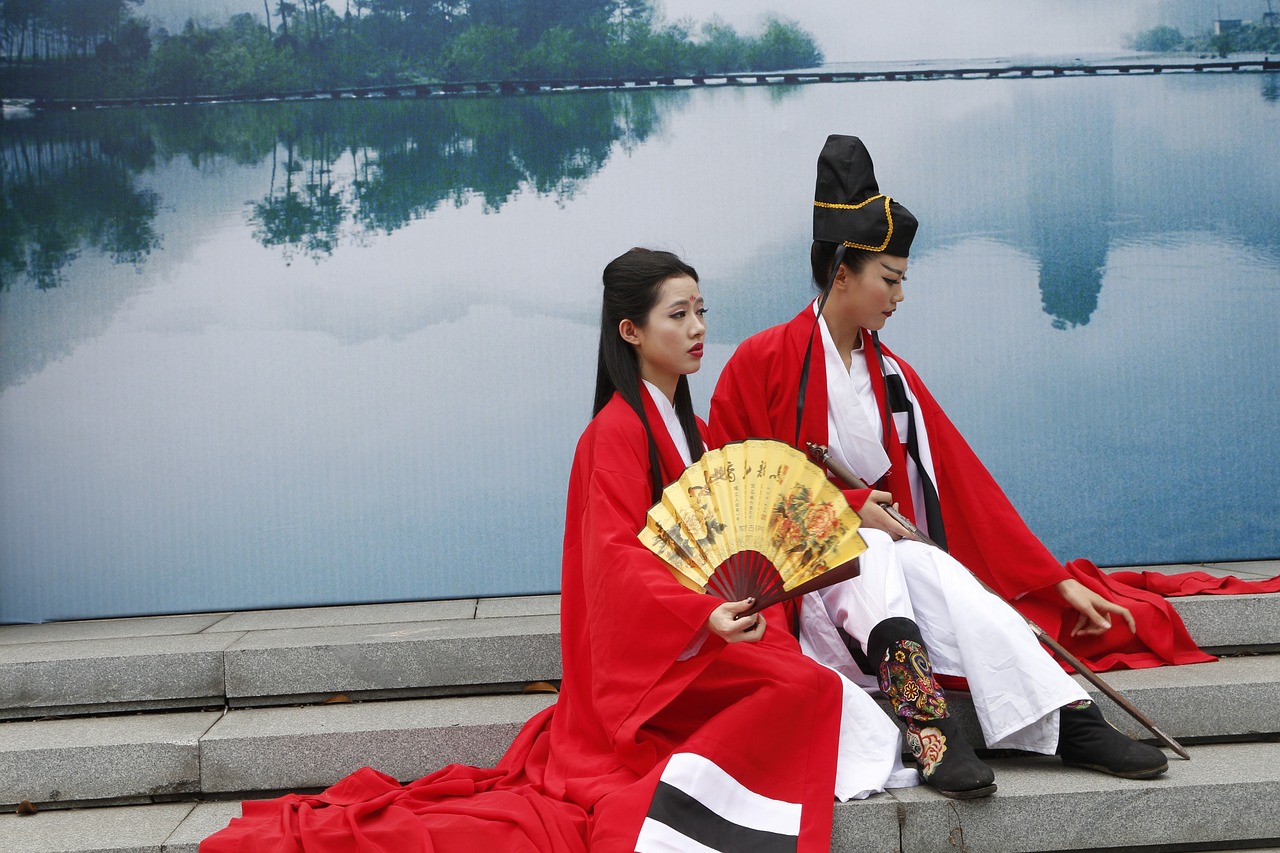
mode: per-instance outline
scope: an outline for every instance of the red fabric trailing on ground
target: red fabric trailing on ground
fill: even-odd
[[[839,676],[803,655],[780,605],[764,610],[767,626],[760,642],[728,644],[705,630],[708,615],[722,600],[685,589],[637,537],[651,501],[647,439],[639,418],[617,395],[587,427],[575,454],[567,499],[561,613],[563,683],[555,704],[527,721],[500,762],[493,769],[451,765],[405,785],[371,768],[361,768],[320,794],[287,796],[243,805],[243,816],[201,843],[200,853],[579,853],[633,852],[660,778],[674,752],[699,755],[758,797],[801,805],[796,853],[821,853],[830,847],[842,690]],[[647,419],[654,425],[664,483],[675,479],[685,467],[644,391]]]
[[[1280,574],[1269,579],[1247,580],[1232,576],[1218,577],[1202,571],[1194,571],[1175,574],[1147,571],[1113,571],[1108,573],[1111,578],[1130,587],[1142,589],[1167,597],[1175,597],[1206,594],[1212,595],[1254,594],[1280,592]]]

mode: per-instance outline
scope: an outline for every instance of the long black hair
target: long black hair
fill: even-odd
[[[619,325],[625,318],[641,329],[647,324],[649,313],[657,303],[663,282],[673,277],[685,275],[698,282],[698,276],[694,268],[670,252],[635,247],[609,263],[602,272],[603,295],[599,351],[593,416],[600,412],[617,391],[642,420],[648,436],[651,479],[654,485],[654,502],[658,500],[663,485],[656,444],[642,404],[638,355],[634,346],[621,337]],[[673,403],[693,461],[700,459],[703,452],[703,442],[693,409],[687,376],[681,375],[678,380]]]

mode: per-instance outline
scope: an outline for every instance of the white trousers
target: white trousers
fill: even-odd
[[[920,627],[935,673],[966,677],[987,747],[1053,754],[1058,743],[1059,707],[1090,696],[1043,648],[1020,614],[998,597],[986,591],[968,570],[942,550],[910,540],[893,541],[886,533],[865,528],[860,531],[869,546],[861,558],[860,576],[805,596],[800,609],[800,644],[806,654],[868,690],[879,689],[875,678],[861,673],[836,629],[841,627],[865,648],[870,629],[888,617],[907,617]],[[842,720],[842,766],[846,739]]]

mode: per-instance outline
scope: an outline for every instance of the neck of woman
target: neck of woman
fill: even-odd
[[[677,376],[659,375],[641,368],[641,378],[655,386],[666,398],[670,402],[674,405],[674,399],[679,377]]]
[[[831,299],[823,311],[823,317],[836,348],[847,368],[850,364],[852,352],[861,345],[861,327],[855,324],[842,323],[839,318],[839,312],[831,310]]]

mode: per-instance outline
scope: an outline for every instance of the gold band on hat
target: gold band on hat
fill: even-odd
[[[884,241],[878,246],[860,244],[849,241],[843,241],[843,245],[849,248],[878,252],[882,252],[888,247],[894,232],[894,224],[890,206],[891,198],[883,194],[877,194],[857,204],[846,204],[815,201],[814,206],[820,208],[839,210],[857,210],[878,199],[883,199],[884,211],[887,224],[887,231]]]

